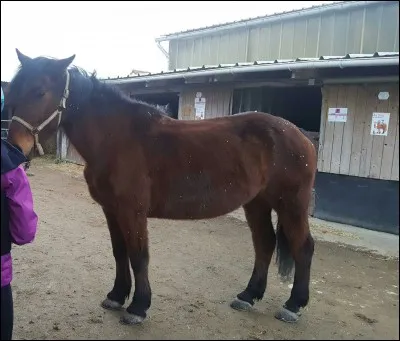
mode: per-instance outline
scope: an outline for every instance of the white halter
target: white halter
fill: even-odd
[[[57,115],[59,115],[58,126],[59,126],[61,122],[62,114],[63,110],[66,109],[66,102],[69,96],[69,91],[70,75],[67,69],[66,74],[66,82],[64,91],[58,107],[45,121],[36,128],[24,120],[17,116],[14,116],[10,119],[19,123],[29,130],[34,137],[35,142],[34,142],[40,156],[44,156],[44,152],[43,148],[39,142],[39,135],[40,131],[44,129]]]

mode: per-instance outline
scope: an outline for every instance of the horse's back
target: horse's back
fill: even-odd
[[[199,121],[174,121],[174,131],[193,140],[201,136],[209,138],[213,135],[218,135],[221,140],[230,137],[239,142],[241,148],[247,144],[248,148],[257,149],[256,146],[261,147],[261,150],[270,154],[279,160],[284,158],[288,155],[301,154],[303,158],[308,158],[313,159],[315,156],[315,148],[312,142],[297,126],[283,118],[262,112],[253,112],[249,111],[229,116],[207,119]]]

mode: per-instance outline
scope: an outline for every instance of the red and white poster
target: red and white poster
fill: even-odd
[[[348,120],[347,119],[348,108],[329,108],[328,111],[328,122],[340,122],[344,123]]]
[[[379,113],[375,112],[372,114],[371,131],[371,135],[387,136],[388,132],[390,116],[390,113]]]

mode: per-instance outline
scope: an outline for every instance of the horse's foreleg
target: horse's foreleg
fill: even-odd
[[[148,277],[149,254],[148,243],[147,216],[141,212],[136,212],[130,207],[118,216],[118,217],[121,228],[122,227],[126,243],[128,247],[128,252],[135,280],[135,292],[131,303],[126,310],[126,312],[121,319],[121,323],[128,324],[140,324],[147,316],[146,312],[150,308],[151,302],[151,289]]]
[[[107,309],[120,309],[129,295],[131,290],[132,284],[131,276],[129,266],[129,261],[127,249],[124,237],[114,214],[103,209],[107,222],[110,234],[113,252],[116,264],[116,275],[113,288],[108,294],[106,299],[102,302],[102,306]]]
[[[252,238],[255,251],[255,261],[252,275],[245,290],[240,293],[235,300],[231,303],[231,307],[238,310],[247,310],[253,306],[255,300],[261,300],[266,290],[268,271],[270,263],[275,247],[275,242],[276,238],[271,218],[271,209],[265,201],[258,198],[256,198],[244,207],[246,218],[252,233]]]

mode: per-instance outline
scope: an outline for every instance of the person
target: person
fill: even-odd
[[[23,167],[27,159],[18,147],[12,145],[5,140],[1,139],[1,340],[11,340],[12,338],[14,316],[13,305],[13,300],[11,287],[12,275],[12,263],[11,250],[12,244],[21,245],[31,243],[34,239],[36,234],[38,218],[33,207],[33,198],[28,178]],[[3,89],[1,89],[1,111],[3,111],[4,103],[4,98]]]

